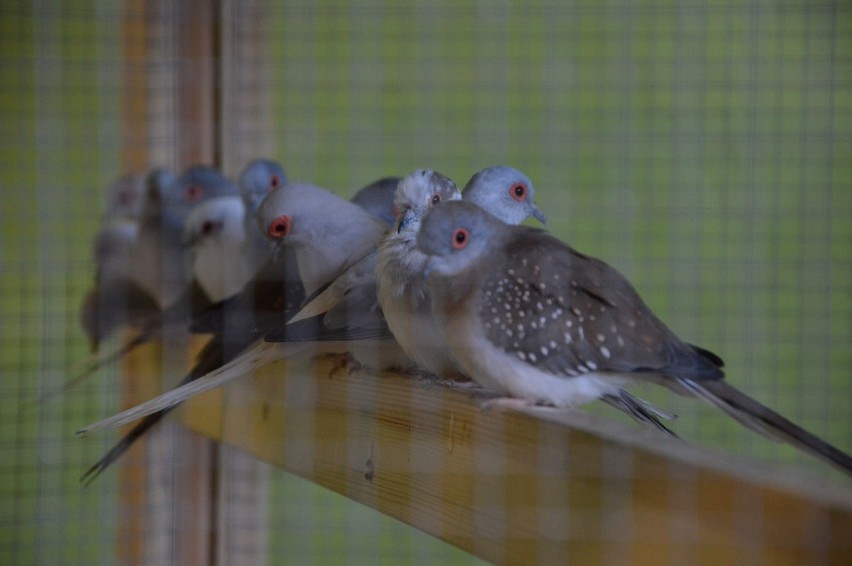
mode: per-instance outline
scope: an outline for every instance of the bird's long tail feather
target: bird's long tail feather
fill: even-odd
[[[56,387],[43,392],[36,401],[37,404],[42,404],[56,397],[65,393],[85,380],[104,367],[118,361],[142,344],[150,340],[150,337],[144,333],[140,333],[118,348],[110,352],[103,354],[100,353],[91,355],[87,359],[80,362],[81,369],[74,371],[75,375]]]
[[[282,344],[263,342],[257,344],[230,362],[207,374],[187,382],[157,397],[108,418],[84,427],[77,431],[77,436],[86,436],[103,429],[115,428],[157,412],[168,409],[194,396],[221,386],[228,382],[243,376],[250,375],[259,367],[274,360],[294,356],[304,350],[312,350],[314,346],[310,343],[290,344]]]
[[[738,390],[723,380],[703,381],[695,381],[687,379],[678,379],[679,383],[694,395],[717,407],[746,427],[775,440],[785,442],[834,466],[852,476],[852,457],[848,454],[828,443]]]
[[[187,398],[215,387],[252,371],[256,363],[260,363],[268,357],[262,354],[273,351],[265,342],[259,342],[244,355],[238,356],[229,363],[223,365],[226,348],[221,340],[214,338],[199,355],[199,361],[190,373],[183,379],[178,387],[152,400],[79,430],[76,434],[83,436],[104,428],[114,428],[141,418],[144,419],[137,424],[122,438],[94,465],[85,472],[80,480],[87,486],[131,447],[140,438],[150,429],[160,421],[178,404]],[[220,377],[215,380],[207,378],[213,374]],[[200,381],[201,387],[192,386]],[[185,395],[188,388],[191,392]]]

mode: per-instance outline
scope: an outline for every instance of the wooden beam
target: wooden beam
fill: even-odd
[[[212,391],[186,404],[183,421],[193,430],[249,452],[259,458],[398,519],[486,560],[512,564],[629,562],[644,563],[764,563],[777,564],[840,563],[852,556],[852,492],[820,489],[791,480],[772,470],[578,411],[532,410],[480,410],[478,393],[431,384],[406,376],[360,372],[350,374],[336,359],[323,359],[310,366],[274,362],[223,391]]]

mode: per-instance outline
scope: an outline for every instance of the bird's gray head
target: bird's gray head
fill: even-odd
[[[345,266],[360,259],[375,247],[386,231],[386,227],[356,205],[330,191],[305,183],[291,183],[269,194],[260,205],[257,214],[258,223],[265,235],[275,246],[273,253],[295,253],[300,277],[306,293],[310,294],[321,286],[337,277]]]
[[[399,212],[394,204],[394,198],[396,190],[401,179],[398,177],[385,177],[374,182],[362,188],[352,197],[351,202],[357,205],[370,214],[388,226],[394,226]]]
[[[146,175],[134,174],[128,174],[121,177],[111,184],[107,191],[105,217],[120,217],[135,218],[139,216],[143,204],[146,187]]]
[[[162,208],[162,204],[169,189],[175,181],[175,176],[170,170],[163,168],[155,168],[146,175],[145,182],[145,197],[142,210],[142,216],[147,217],[158,217]]]
[[[192,166],[185,171],[167,187],[163,195],[162,204],[162,217],[164,225],[177,228],[183,230],[184,223],[191,210],[200,203],[211,198],[226,196],[235,196],[239,194],[236,186],[225,178],[219,171],[211,167],[203,166]]]
[[[424,216],[417,239],[417,247],[424,254],[432,256],[427,265],[427,274],[435,272],[448,276],[456,274],[483,258],[489,249],[499,245],[501,238],[511,230],[509,226],[474,204],[464,201],[447,203],[430,211]]]
[[[268,159],[256,159],[245,166],[238,178],[238,183],[241,195],[247,207],[253,214],[266,195],[287,183],[286,175],[281,165],[275,161]]]
[[[347,220],[341,216],[351,211],[348,206],[360,213],[360,209],[336,195],[324,189],[310,184],[297,182],[291,183],[279,190],[273,191],[264,198],[257,211],[256,218],[261,232],[276,245],[295,244],[304,239],[309,239],[315,231],[318,238],[323,236],[322,229],[330,223],[341,223]]]
[[[238,237],[241,231],[244,214],[244,205],[241,199],[235,196],[226,196],[209,199],[193,209],[186,219],[184,230],[184,241],[186,245],[194,246],[218,236],[228,234]]]
[[[455,183],[448,177],[435,171],[424,169],[420,169],[413,172],[401,180],[396,191],[394,203],[399,213],[397,232],[401,232],[411,225],[412,220],[418,220],[431,208],[441,203],[461,199],[461,193]]]
[[[546,219],[544,215],[535,203],[535,189],[529,178],[519,170],[505,166],[493,166],[484,169],[475,174],[469,181],[462,192],[464,200],[472,202],[508,224],[519,224],[532,215],[546,225]]]

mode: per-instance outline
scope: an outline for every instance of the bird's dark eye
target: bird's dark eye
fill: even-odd
[[[527,197],[527,188],[525,184],[521,183],[515,183],[510,187],[509,192],[513,199],[519,202],[525,201]]]
[[[135,195],[133,191],[128,189],[129,190],[123,190],[119,192],[119,196],[118,200],[121,205],[128,206],[132,204],[135,199]]]
[[[208,220],[204,222],[201,229],[201,233],[204,235],[208,235],[213,232],[215,226],[213,222]]]
[[[463,249],[467,245],[469,237],[469,231],[463,228],[459,228],[454,231],[452,238],[452,244],[453,248],[458,250]]]
[[[280,239],[285,237],[290,234],[292,223],[291,218],[285,215],[274,219],[269,225],[267,229],[268,235],[273,238]]]
[[[436,194],[434,194],[431,198],[431,205],[433,206],[441,201],[441,199],[440,195]]]
[[[185,188],[184,193],[184,198],[186,202],[190,203],[194,203],[201,199],[203,192],[202,186],[195,184],[190,184]]]
[[[269,190],[270,192],[273,191],[281,185],[281,181],[279,176],[274,174],[270,177]]]

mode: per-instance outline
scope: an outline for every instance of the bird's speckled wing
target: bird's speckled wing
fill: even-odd
[[[539,230],[530,228],[517,231],[504,248],[506,262],[491,262],[494,266],[486,276],[479,294],[478,312],[487,339],[498,347],[541,369],[559,375],[574,376],[595,371],[676,375],[693,379],[718,379],[724,375],[714,362],[720,361],[680,341],[649,309],[626,279],[609,265],[579,253]]]

